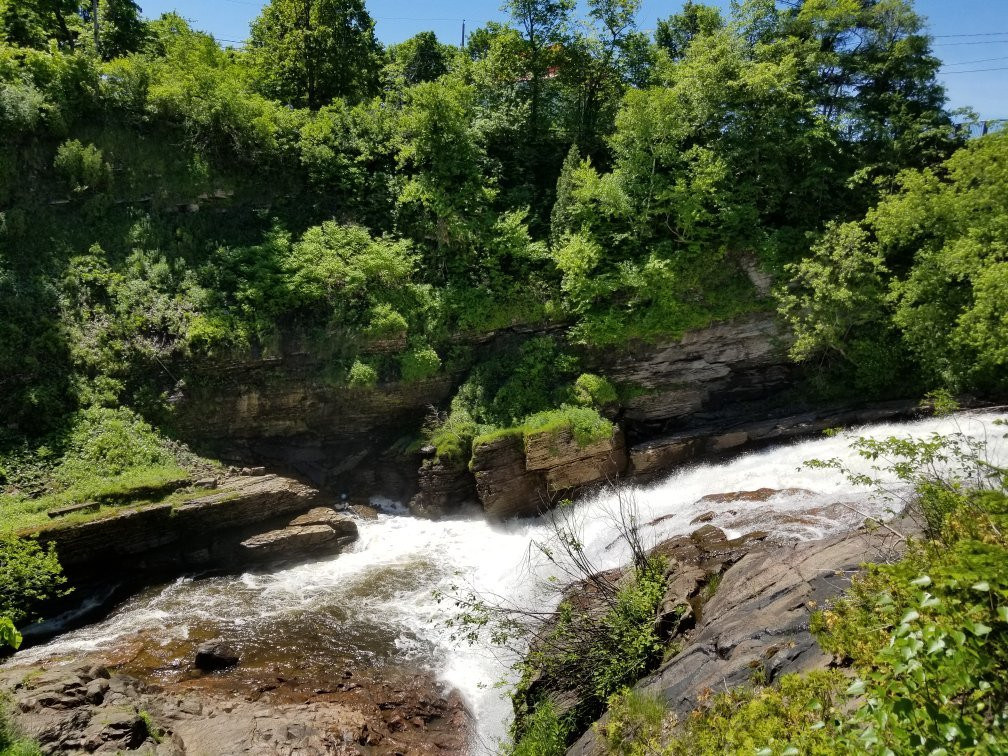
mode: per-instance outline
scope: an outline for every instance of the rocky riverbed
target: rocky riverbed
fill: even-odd
[[[470,721],[458,694],[446,690],[430,672],[406,666],[378,670],[347,665],[323,675],[308,670],[299,675],[276,668],[253,667],[202,675],[190,664],[170,670],[157,669],[157,658],[176,654],[178,649],[159,651],[150,638],[138,637],[110,652],[98,652],[74,659],[55,659],[32,665],[9,667],[0,674],[0,686],[10,691],[18,722],[28,735],[39,740],[46,754],[113,753],[156,754],[160,756],[229,756],[233,754],[283,754],[303,756],[318,754],[458,754],[465,751]]]

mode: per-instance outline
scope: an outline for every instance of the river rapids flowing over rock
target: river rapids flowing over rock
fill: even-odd
[[[539,591],[549,575],[533,544],[548,541],[551,531],[547,518],[492,525],[476,517],[435,522],[413,519],[392,502],[376,502],[386,513],[360,524],[360,541],[346,554],[288,569],[233,577],[185,578],[134,597],[100,623],[64,635],[43,646],[27,649],[14,658],[19,663],[110,648],[142,632],[156,638],[165,648],[165,673],[190,661],[170,658],[172,645],[191,638],[223,637],[239,646],[244,660],[338,675],[348,660],[375,667],[411,664],[432,668],[445,684],[459,689],[476,721],[471,750],[475,754],[492,753],[507,730],[511,705],[494,683],[508,676],[508,660],[493,648],[454,640],[443,619],[455,608],[451,600],[438,602],[435,594],[461,588],[540,608],[547,599]],[[816,539],[859,526],[866,515],[886,519],[888,505],[853,487],[839,471],[802,468],[805,460],[839,457],[856,470],[869,470],[849,447],[849,437],[840,436],[784,446],[742,456],[726,463],[700,465],[680,470],[662,481],[633,489],[645,542],[650,545],[697,528],[693,521],[701,515],[732,537],[756,530],[768,531],[772,540]],[[610,491],[564,511],[582,524],[582,539],[593,562],[600,570],[625,564],[629,556],[614,528],[615,497]],[[987,439],[992,460],[1008,462],[1004,430],[993,425],[994,415],[975,414],[908,424],[868,426],[852,433],[880,438],[895,435],[923,438],[934,432],[956,432]],[[707,494],[773,489],[763,500],[721,501]]]

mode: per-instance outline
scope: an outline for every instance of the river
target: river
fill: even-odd
[[[411,518],[395,502],[376,502],[384,514],[360,523],[360,539],[347,553],[288,569],[232,577],[186,578],[147,591],[124,603],[106,619],[15,655],[16,663],[104,649],[140,632],[156,635],[170,657],[180,640],[222,636],[239,645],[244,660],[335,669],[348,657],[369,665],[422,664],[461,692],[475,719],[473,754],[492,753],[507,730],[511,706],[494,683],[508,676],[508,660],[492,647],[455,641],[445,622],[453,602],[437,602],[435,592],[463,585],[514,602],[540,606],[556,597],[542,593],[549,571],[533,544],[547,540],[552,529],[544,518],[491,525],[475,516],[434,522]],[[732,536],[757,529],[770,531],[772,539],[815,539],[856,527],[864,519],[849,506],[874,517],[887,517],[887,505],[854,488],[838,471],[803,468],[806,459],[840,457],[856,469],[868,469],[851,451],[847,437],[815,439],[748,454],[723,463],[698,465],[682,469],[659,482],[633,489],[641,524],[644,540],[652,544],[697,528],[690,523],[703,512],[715,511],[713,522]],[[592,561],[601,569],[621,565],[628,559],[621,542],[614,544],[614,494],[605,493],[581,502],[567,512],[582,524],[582,537]],[[994,414],[975,414],[903,424],[867,426],[855,432],[877,438],[961,431],[975,438],[987,438],[992,458],[1008,464],[1004,430],[993,426]],[[762,502],[715,503],[699,500],[706,494],[762,489],[780,491]],[[166,674],[185,660],[166,658]]]

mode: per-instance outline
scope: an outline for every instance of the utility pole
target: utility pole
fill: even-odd
[[[461,48],[464,49],[466,44],[466,21],[464,18],[462,21],[462,41]]]

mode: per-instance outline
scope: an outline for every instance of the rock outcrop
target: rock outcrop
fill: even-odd
[[[284,527],[256,535],[241,542],[237,559],[243,563],[261,563],[321,556],[338,552],[358,538],[357,526],[352,518],[328,508],[320,507],[296,518]]]
[[[446,464],[432,457],[424,460],[419,470],[418,491],[410,501],[409,508],[414,515],[430,519],[437,519],[458,512],[465,504],[477,502],[477,496],[474,477],[465,466]]]
[[[336,510],[336,497],[291,479],[269,474],[236,477],[221,481],[212,493],[182,500],[122,508],[114,514],[75,525],[51,526],[36,534],[42,543],[53,543],[73,593],[49,607],[47,615],[61,620],[27,628],[24,636],[32,644],[99,613],[113,602],[152,582],[172,578],[183,572],[215,570],[231,571],[336,554],[358,538],[355,518]]]
[[[623,418],[635,435],[649,428],[667,427],[701,412],[716,410],[730,403],[764,398],[788,385],[794,375],[786,355],[787,335],[772,312],[755,314],[690,332],[675,341],[636,345],[616,356],[596,356],[598,370],[614,383],[634,386],[640,393],[624,403]]]
[[[497,520],[515,516],[533,516],[547,509],[559,499],[583,488],[597,485],[616,478],[626,469],[627,459],[622,432],[616,427],[610,437],[582,446],[575,438],[569,428],[551,431],[503,434],[483,443],[474,445],[471,469],[475,478],[476,490],[487,517]]]
[[[319,507],[331,510],[335,502],[333,497],[294,480],[274,475],[233,478],[223,483],[211,494],[176,503],[168,502],[124,509],[110,516],[74,525],[50,527],[38,533],[39,541],[53,543],[66,573],[77,578],[97,576],[104,579],[135,578],[138,574],[194,568],[235,565],[255,549],[240,550],[240,542],[260,533],[272,523],[286,523],[292,518]],[[352,521],[335,513],[323,525],[340,537],[356,534]],[[295,531],[307,522],[296,519],[291,525]]]
[[[733,453],[771,443],[786,441],[817,434],[827,429],[890,420],[914,418],[923,412],[916,402],[889,402],[854,408],[830,408],[748,422],[697,427],[634,445],[629,451],[631,475],[652,476],[701,458]]]
[[[892,554],[893,542],[882,533],[860,530],[823,540],[780,546],[758,545],[740,552],[726,564],[716,591],[703,605],[694,628],[684,635],[682,649],[654,672],[639,681],[635,688],[660,697],[674,714],[685,718],[709,693],[749,683],[756,672],[769,683],[784,674],[825,667],[832,661],[818,646],[808,627],[811,611],[842,592],[863,563],[878,558],[879,553]],[[600,756],[606,752],[595,727],[588,729],[567,753],[571,756]],[[686,594],[696,591],[691,581],[686,581]],[[690,602],[696,596],[681,597]]]
[[[189,385],[180,386],[174,396],[179,433],[197,448],[209,450],[217,458],[262,464],[293,470],[316,485],[339,492],[352,493],[366,486],[370,493],[397,498],[410,495],[414,487],[419,457],[404,457],[392,448],[398,440],[417,431],[431,405],[442,405],[451,397],[459,376],[445,375],[422,381],[393,383],[359,388],[340,385],[331,379],[331,358],[311,354],[295,339],[282,346],[282,356],[197,365]]]
[[[323,689],[316,682],[306,687],[275,680],[268,685],[231,682],[227,672],[175,685],[153,684],[92,661],[69,663],[52,662],[31,668],[0,669],[0,688],[9,695],[18,726],[29,736],[39,741],[45,754],[115,753],[154,756],[321,754],[391,756],[395,754],[452,754],[464,752],[468,733],[468,718],[458,694],[444,692],[430,674],[419,671],[409,679],[375,680],[345,670],[342,682]]]

